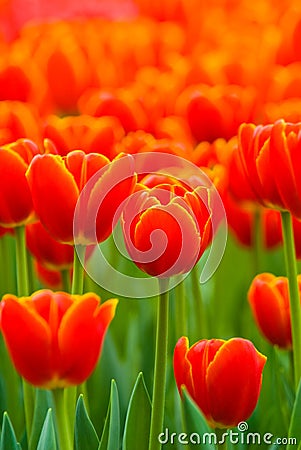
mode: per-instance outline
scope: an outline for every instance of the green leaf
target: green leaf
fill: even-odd
[[[203,415],[184,388],[183,393],[183,399],[182,403],[183,411],[183,415],[185,426],[186,436],[182,433],[177,436],[177,440],[181,443],[184,443],[184,441],[191,444],[191,448],[195,449],[208,450],[215,450],[215,443],[217,438],[214,432],[208,425]],[[164,441],[168,437],[165,429],[165,436],[161,439]]]
[[[38,444],[46,416],[48,412],[52,405],[50,395],[48,390],[42,389],[36,389],[35,398],[35,402],[33,418],[31,432],[29,442],[29,449],[36,449]]]
[[[112,380],[111,385],[110,398],[108,410],[103,431],[101,439],[98,450],[118,450],[120,447],[120,413],[118,392],[115,380]]]
[[[123,439],[123,450],[147,450],[148,446],[150,426],[151,410],[151,403],[144,381],[143,374],[139,373],[130,398],[125,424],[125,429]]]
[[[20,448],[19,444],[18,444],[12,424],[8,415],[5,411],[3,415],[3,420],[1,436],[0,443],[0,450],[19,450]]]
[[[39,441],[38,442],[37,450],[56,450],[57,448],[55,433],[53,421],[52,416],[52,412],[51,408],[49,408],[43,425]]]
[[[87,450],[85,449],[93,450],[98,450],[99,440],[97,434],[89,416],[86,409],[84,402],[83,395],[80,395],[78,399],[76,408],[75,431],[75,450]]]
[[[298,387],[294,404],[288,433],[288,439],[296,439],[296,442],[300,444],[297,446],[292,442],[294,441],[289,442],[286,447],[286,450],[299,450],[301,447],[301,429],[300,425],[301,409],[301,380]]]

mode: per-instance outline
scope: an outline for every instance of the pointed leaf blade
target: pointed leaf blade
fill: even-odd
[[[80,395],[78,399],[76,408],[75,431],[75,450],[85,450],[87,449],[92,450],[97,450],[99,445],[99,440],[97,434],[89,416],[84,403],[83,395]]]
[[[123,440],[123,450],[147,450],[148,446],[150,426],[151,412],[151,403],[144,381],[143,374],[140,372],[134,386],[130,399],[126,418],[124,435]]]
[[[13,426],[9,417],[7,413],[5,411],[3,415],[3,420],[1,436],[0,443],[0,450],[19,450],[19,446],[16,438]]]
[[[99,444],[98,450],[118,450],[120,447],[120,413],[119,400],[117,386],[115,380],[112,380],[111,385],[110,399],[109,404],[108,411],[102,435],[101,440]]]
[[[49,409],[46,415],[46,416],[42,429],[40,437],[37,448],[37,450],[57,450],[57,446],[56,441],[55,432],[52,415],[52,411],[53,410]]]

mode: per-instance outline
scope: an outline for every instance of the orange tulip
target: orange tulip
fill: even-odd
[[[0,145],[5,145],[22,138],[27,138],[39,144],[41,143],[41,120],[35,108],[31,104],[18,101],[10,101],[0,101]]]
[[[253,315],[258,326],[264,336],[272,345],[276,345],[282,348],[291,348],[292,343],[291,326],[290,309],[288,287],[288,279],[285,277],[277,277],[269,273],[261,273],[254,278],[251,284],[248,294],[248,298],[252,311]],[[298,279],[299,291],[301,294],[301,277],[299,274]]]
[[[181,184],[160,184],[150,189],[142,187],[127,203],[122,216],[124,237],[130,257],[140,269],[152,276],[166,277],[187,272],[194,266],[205,250],[210,241],[212,229],[209,193],[206,188],[198,188],[193,191],[189,191]]]
[[[111,117],[94,117],[86,115],[74,116],[68,116],[61,118],[55,115],[48,117],[44,132],[44,137],[50,139],[55,145],[59,154],[63,156],[72,150],[80,149],[87,153],[100,153],[110,158],[113,154],[113,146],[122,139],[124,135],[124,131],[118,119]]]
[[[75,210],[80,194],[88,181],[95,175],[92,181],[82,203],[82,214],[78,219],[81,223],[81,235],[79,243],[87,245],[96,243],[94,226],[96,226],[96,238],[97,242],[103,241],[111,234],[113,227],[113,220],[116,212],[121,203],[132,193],[136,180],[133,169],[133,163],[131,155],[121,155],[111,162],[103,155],[92,153],[86,155],[83,151],[71,151],[65,158],[58,155],[46,154],[35,157],[28,170],[27,175],[32,194],[34,206],[41,222],[56,241],[70,244],[74,244],[73,227]],[[96,207],[99,206],[98,198],[103,192],[104,198],[98,211]],[[94,211],[96,217],[96,225],[92,220]],[[125,173],[127,178],[120,180]],[[95,174],[101,171],[100,176]]]
[[[14,227],[23,225],[31,221],[35,214],[29,185],[25,175],[30,162],[35,155],[39,153],[37,147],[33,142],[26,139],[20,139],[20,140],[2,147],[0,147],[0,226],[7,227]]]
[[[101,305],[99,297],[92,292],[81,296],[73,295],[63,292],[53,292],[49,290],[41,290],[28,297],[18,298],[10,294],[4,296],[1,303],[1,328],[9,353],[18,372],[30,383],[36,386],[48,389],[60,388],[80,384],[88,378],[94,369],[100,354],[104,337],[107,329],[114,316],[117,303],[116,299],[109,300]]]
[[[148,119],[146,113],[143,108],[142,103],[131,90],[122,89],[118,90],[87,91],[89,92],[83,95],[79,102],[79,106],[81,113],[97,117],[106,116],[111,116],[118,118],[125,131],[128,132],[147,128],[148,124]]]
[[[190,347],[187,337],[181,337],[177,343],[174,352],[174,372],[177,385],[180,392],[183,385],[204,415],[211,427],[233,427],[249,418],[255,408],[259,397],[262,379],[262,372],[267,358],[257,351],[250,341],[240,338],[233,338],[227,341],[218,339],[202,340]]]
[[[223,85],[213,87],[204,84],[202,85],[190,85],[180,94],[175,108],[176,114],[186,117],[196,142],[207,141],[212,142],[218,138],[222,138],[229,139],[236,134],[240,123],[252,119],[254,106],[254,91],[234,85],[223,86]]]
[[[281,119],[272,124],[264,126],[251,124],[241,124],[239,131],[239,150],[242,160],[245,173],[253,190],[256,195],[258,200],[265,206],[281,210],[287,210],[300,219],[301,217],[301,187],[300,178],[298,174],[298,168],[300,164],[301,128],[301,123],[287,123]]]

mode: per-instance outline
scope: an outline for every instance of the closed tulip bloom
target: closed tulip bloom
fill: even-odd
[[[261,273],[254,278],[251,284],[248,294],[248,298],[254,318],[259,328],[264,336],[272,345],[276,345],[280,347],[289,349],[292,345],[291,324],[288,284],[287,277],[277,277],[270,273]],[[299,293],[301,291],[301,277],[298,276]]]
[[[297,169],[300,165],[301,127],[301,123],[288,123],[281,119],[272,124],[266,126],[250,124],[242,124],[239,129],[239,143],[238,147],[242,159],[244,171],[257,198],[263,205],[271,208],[288,211],[298,218],[301,219],[301,184]]]
[[[34,270],[38,280],[44,288],[48,288],[54,290],[61,290],[63,289],[63,285],[62,272],[57,270],[53,270],[45,267],[41,263],[34,259],[33,264]],[[70,273],[71,275],[71,270]]]
[[[28,168],[29,164],[34,156],[39,153],[37,147],[32,141],[25,139],[21,139],[0,148],[0,226],[7,227],[14,227],[23,225],[31,221],[35,214],[30,190],[27,179],[25,175]]]
[[[139,268],[150,275],[164,278],[187,272],[196,264],[210,242],[212,230],[209,192],[207,188],[198,188],[193,191],[189,191],[181,184],[160,184],[150,189],[144,187],[134,195],[127,204],[123,212],[122,218],[125,241],[129,255]]]
[[[189,348],[189,343],[187,337],[181,337],[177,343],[174,352],[174,372],[177,385],[180,393],[183,386],[187,391],[203,413],[210,426],[221,428],[235,427],[240,422],[249,418],[256,406],[260,393],[263,369],[267,358],[257,351],[253,344],[248,340],[240,338],[233,338],[227,341],[219,339],[201,340]]]
[[[66,157],[49,154],[40,155],[33,159],[27,173],[28,181],[31,189],[34,206],[41,222],[55,240],[69,244],[74,244],[73,225],[75,209],[80,196],[88,181],[93,177],[89,189],[81,200],[82,214],[77,218],[80,222],[81,233],[80,242],[77,238],[77,243],[87,245],[103,241],[112,233],[114,216],[120,205],[132,192],[136,182],[131,155],[121,155],[111,162],[103,155],[94,153],[86,154],[80,150],[70,152]],[[103,196],[101,204],[97,201]]]
[[[26,226],[26,240],[27,246],[32,255],[43,265],[50,270],[62,270],[69,269],[72,267],[74,256],[73,247],[67,244],[63,244],[53,239],[51,235],[47,231],[39,221]]]
[[[100,354],[104,337],[107,329],[114,316],[117,303],[116,299],[108,300],[100,306],[100,299],[95,293],[88,293],[81,296],[73,295],[63,292],[53,292],[49,290],[41,290],[28,297],[17,298],[13,295],[8,294],[3,297],[1,304],[1,329],[11,358],[17,370],[23,378],[33,385],[48,389],[61,388],[80,384],[88,378],[94,369]]]

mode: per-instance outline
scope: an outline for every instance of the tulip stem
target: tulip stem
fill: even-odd
[[[59,446],[59,450],[73,450],[73,433],[70,427],[70,421],[68,416],[68,412],[66,407],[65,394],[65,389],[55,389],[52,391],[55,407],[55,414],[56,420],[57,434]]]
[[[175,321],[177,338],[178,338],[184,335],[187,335],[187,320],[186,301],[184,285],[184,281],[183,280],[176,286],[175,291],[175,308],[176,316]]]
[[[217,449],[220,450],[227,450],[227,436],[228,434],[226,429],[222,429],[216,428],[215,431],[216,436],[217,440]]]
[[[15,280],[13,275],[12,266],[12,261],[15,261],[12,255],[13,250],[11,247],[12,242],[8,240],[9,236],[4,236],[0,238],[0,244],[1,266],[1,290],[0,294],[4,294],[10,292],[15,292]]]
[[[26,245],[25,232],[25,226],[20,226],[15,228],[16,250],[17,279],[18,295],[21,296],[25,296],[29,295],[29,290],[28,265]]]
[[[193,309],[195,314],[196,328],[196,338],[202,337],[203,338],[207,338],[209,333],[208,328],[208,324],[207,317],[205,309],[204,300],[202,294],[201,289],[198,272],[197,264],[192,270],[190,274],[192,284],[193,304]]]
[[[82,264],[82,261],[84,257],[85,253],[85,246],[77,245],[74,249],[73,275],[72,280],[72,284],[71,293],[74,294],[80,295],[83,293],[84,279],[84,268]]]
[[[20,297],[29,295],[29,281],[28,262],[26,244],[25,230],[25,226],[20,226],[15,228],[16,250],[17,285],[18,295]],[[25,417],[27,437],[29,441],[30,438],[32,425],[34,406],[34,391],[33,386],[29,385],[23,378],[22,383],[24,402]]]
[[[297,389],[301,375],[301,317],[300,298],[297,277],[297,269],[292,222],[292,218],[289,212],[283,211],[285,212],[281,212],[283,237],[284,243],[284,253],[289,287],[290,307],[292,339],[294,374],[294,384],[296,389]]]
[[[169,280],[167,279],[159,279],[159,286],[160,292],[158,300],[156,340],[154,376],[152,403],[151,423],[150,430],[149,450],[161,450],[161,445],[158,439],[159,434],[162,432],[164,419],[165,394],[166,384],[167,360],[168,328],[169,295],[168,289]]]
[[[63,290],[66,292],[70,292],[70,271],[67,269],[65,269],[61,271],[61,275],[62,281]]]

